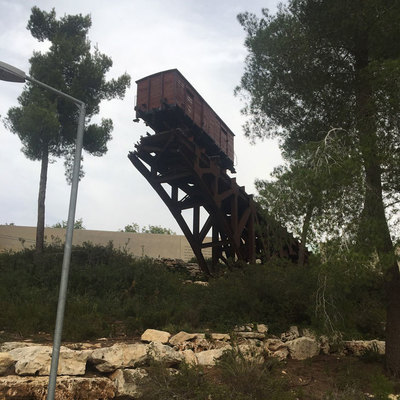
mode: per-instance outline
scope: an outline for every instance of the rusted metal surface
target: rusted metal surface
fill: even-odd
[[[180,127],[183,131],[189,130],[196,143],[204,147],[207,155],[218,158],[220,165],[234,172],[234,134],[196,90],[176,68],[148,76],[137,81],[137,97],[135,110],[137,118],[141,118],[156,132],[163,131]]]
[[[252,195],[248,195],[243,188],[238,185],[235,178],[230,178],[216,160],[208,156],[207,152],[195,142],[194,138],[189,136],[180,129],[173,129],[144,137],[135,145],[136,150],[129,153],[129,158],[133,164],[152,186],[172,213],[189,242],[203,272],[208,274],[212,273],[201,251],[207,247],[212,247],[212,266],[221,261],[228,265],[237,260],[253,263],[258,259],[265,260],[274,255],[296,259],[298,255],[298,242],[273,220],[269,221],[258,209]],[[188,223],[182,215],[183,210],[192,210],[192,220]],[[207,217],[201,224],[201,209],[205,210]],[[212,237],[211,242],[203,243],[207,235]]]
[[[202,270],[209,275],[212,271],[204,258],[202,250],[207,247],[212,247],[211,267],[221,261],[228,265],[237,260],[253,263],[258,259],[265,261],[274,256],[290,258],[296,262],[299,252],[299,242],[274,220],[259,209],[252,196],[247,194],[244,189],[236,183],[236,179],[227,176],[226,169],[235,173],[233,164],[234,152],[233,144],[234,134],[178,70],[172,69],[151,75],[137,81],[138,89],[137,93],[136,116],[143,119],[156,133],[144,137],[135,145],[136,150],[129,153],[129,159],[155,190],[172,213],[189,242]],[[190,210],[192,216],[189,222],[182,216],[185,210]],[[211,242],[203,243],[207,235],[211,237]]]

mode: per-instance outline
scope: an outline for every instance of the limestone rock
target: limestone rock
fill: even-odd
[[[136,343],[134,344],[116,344],[112,346],[94,350],[91,354],[89,360],[94,364],[96,369],[101,372],[112,372],[119,368],[131,368],[143,365],[148,361],[148,345],[140,343]]]
[[[270,356],[276,358],[280,361],[281,361],[285,360],[288,356],[289,355],[289,351],[287,347],[283,347],[274,352],[270,353]]]
[[[52,347],[48,346],[34,346],[17,348],[8,352],[15,362],[15,372],[19,375],[49,375],[51,361]],[[60,352],[58,371],[58,375],[66,375],[75,376],[84,375],[86,370],[86,363],[91,351],[74,351],[70,350],[65,347],[61,347]]]
[[[187,365],[197,365],[198,363],[197,357],[193,351],[189,349],[187,350],[182,351],[183,359]]]
[[[199,365],[206,366],[211,366],[215,365],[215,361],[218,360],[226,349],[230,348],[230,346],[226,346],[225,348],[209,350],[204,351],[197,353],[196,354],[197,360]]]
[[[368,341],[358,340],[354,340],[352,341],[345,341],[344,344],[345,352],[358,356],[362,355],[365,351],[370,350],[374,350],[378,352],[378,354],[383,355],[385,354],[385,341],[373,340]]]
[[[264,324],[257,324],[257,332],[265,334],[268,332],[268,326]]]
[[[200,286],[205,286],[205,287],[209,286],[209,283],[205,281],[195,281],[192,283]]]
[[[212,349],[213,345],[213,343],[204,338],[197,336],[195,340],[193,342],[193,349],[196,353],[200,351],[204,351]]]
[[[300,337],[299,331],[297,327],[298,326],[291,326],[288,331],[281,334],[281,339],[283,342],[290,341],[296,339]]]
[[[292,359],[300,360],[304,360],[315,356],[320,353],[320,348],[318,342],[314,339],[306,337],[301,337],[287,342],[286,344],[288,348],[290,355]]]
[[[142,334],[141,339],[142,341],[150,343],[151,342],[157,342],[165,344],[168,343],[169,339],[172,335],[168,332],[157,330],[152,329],[148,329]]]
[[[254,362],[262,364],[264,361],[264,356],[263,354],[264,350],[262,346],[257,346],[253,344],[246,343],[238,345],[238,349],[245,359],[250,360]]]
[[[14,363],[14,359],[6,352],[1,352],[0,355],[0,375],[3,375],[7,373],[7,372],[11,367]]]
[[[187,341],[189,341],[195,339],[197,335],[195,334],[190,334],[183,331],[180,332],[173,336],[169,339],[169,343],[174,346],[182,344]]]
[[[248,324],[240,326],[236,326],[234,329],[235,332],[252,332],[254,327],[254,324],[250,323],[251,324]]]
[[[285,343],[280,340],[281,339],[276,339],[270,338],[265,341],[265,348],[269,354],[269,352],[274,352],[282,348],[284,348],[286,347]]]
[[[154,342],[149,345],[148,355],[156,361],[162,361],[165,365],[170,367],[175,366],[182,362],[184,357],[181,353],[171,348],[171,347],[158,342]]]
[[[29,347],[33,346],[33,344],[29,342],[5,342],[1,344],[0,345],[0,352],[8,352],[15,349],[25,347]],[[39,346],[37,345],[35,344],[35,346]]]
[[[211,339],[213,340],[226,341],[230,341],[230,339],[231,339],[229,334],[213,333],[211,335]]]
[[[319,338],[320,346],[321,350],[323,354],[328,355],[330,354],[330,346],[329,339],[327,336],[323,335]]]
[[[114,383],[116,390],[116,396],[127,396],[135,398],[139,395],[139,391],[138,384],[146,375],[147,377],[147,372],[143,369],[137,368],[139,369],[119,369],[110,375],[110,378]]]
[[[105,400],[113,399],[115,396],[115,388],[113,382],[107,378],[65,377],[61,376],[57,378],[56,391],[56,400],[96,400],[100,399]],[[36,377],[33,379],[30,377],[8,376],[0,379],[0,399],[18,399],[43,400],[46,398],[48,382],[48,377]]]
[[[265,338],[265,334],[264,333],[254,332],[238,332],[235,334],[239,337],[246,339],[259,339],[261,340]]]

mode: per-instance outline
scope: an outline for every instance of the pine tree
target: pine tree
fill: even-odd
[[[42,11],[37,7],[33,7],[27,28],[38,41],[47,41],[51,44],[49,50],[43,53],[35,51],[30,60],[30,76],[86,103],[86,122],[83,147],[89,153],[96,156],[101,156],[107,152],[107,144],[110,139],[113,126],[111,119],[102,119],[101,124],[90,124],[91,117],[99,113],[100,101],[124,97],[126,89],[130,84],[130,75],[124,74],[116,79],[106,80],[105,75],[112,66],[112,59],[103,54],[95,47],[92,52],[88,36],[91,20],[90,16],[70,15],[57,19],[54,8],[51,12]],[[23,145],[22,151],[30,160],[41,160],[41,168],[38,201],[38,210],[36,250],[41,253],[44,247],[45,201],[48,165],[51,157],[64,157],[68,179],[75,143],[79,112],[75,104],[51,92],[46,91],[31,83],[27,83],[19,99],[19,106],[9,109],[7,117],[7,125],[12,132],[18,135]]]
[[[377,252],[386,277],[388,301],[386,352],[387,369],[395,376],[400,376],[400,275],[396,262],[385,209],[388,203],[398,204],[399,195],[400,75],[400,2],[389,2],[382,0],[292,0],[272,16],[264,9],[262,19],[247,13],[239,15],[239,21],[247,32],[246,46],[250,52],[246,60],[246,69],[236,93],[242,93],[247,100],[244,111],[250,118],[245,130],[250,137],[280,137],[284,153],[292,157],[303,147],[310,143],[324,140],[332,129],[340,129],[343,133],[343,142],[355,164],[359,163],[363,185],[363,198],[358,226],[358,246],[366,252]]]

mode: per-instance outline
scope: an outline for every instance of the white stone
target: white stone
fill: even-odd
[[[175,366],[182,362],[184,358],[181,352],[179,352],[171,348],[171,347],[158,342],[150,343],[148,353],[149,356],[156,361],[163,362],[167,366]]]
[[[0,375],[4,375],[14,363],[14,359],[6,352],[1,352],[0,355]]]
[[[252,332],[253,328],[254,328],[254,324],[250,323],[252,324],[248,324],[240,326],[236,326],[234,329],[235,332]]]
[[[214,366],[216,361],[220,358],[225,350],[230,347],[231,346],[219,349],[208,350],[197,353],[196,354],[197,360],[199,365],[204,366]]]
[[[375,350],[381,355],[385,354],[385,341],[373,340],[368,341],[360,340],[354,340],[352,341],[345,341],[344,344],[345,350],[349,353],[359,356],[363,354],[366,350]]]
[[[302,337],[286,342],[286,344],[289,350],[289,353],[292,359],[303,360],[314,357],[320,353],[320,349],[319,345],[317,341],[311,338],[305,337]]]
[[[261,339],[261,340],[265,338],[265,334],[264,333],[254,332],[238,332],[235,334],[239,337],[246,339]]]
[[[138,384],[148,373],[143,369],[139,368],[137,369],[119,369],[114,372],[110,375],[110,379],[113,381],[116,388],[116,396],[127,396],[137,398],[140,393],[139,392]]]
[[[274,352],[282,348],[286,347],[285,343],[280,340],[281,339],[276,339],[270,338],[265,341],[265,348],[267,351],[268,352]]]
[[[169,339],[172,336],[169,332],[151,329],[148,329],[142,334],[141,339],[142,341],[150,343],[151,342],[157,342],[165,344],[168,343]]]
[[[24,347],[13,349],[9,353],[15,362],[15,372],[19,375],[49,375],[51,361],[52,347],[48,346],[31,346],[29,347]],[[58,375],[66,375],[75,376],[84,375],[86,370],[86,362],[92,351],[74,351],[62,346],[60,352],[58,370]]]
[[[229,334],[213,333],[211,335],[211,339],[213,340],[226,341],[230,341],[230,339],[231,339]]]
[[[0,352],[8,352],[15,349],[25,347],[30,347],[34,345],[32,343],[22,342],[5,342],[1,344],[0,345]],[[38,346],[36,343],[34,346]]]
[[[199,363],[195,354],[192,350],[188,349],[183,351],[182,352],[184,362],[189,365],[196,365]]]
[[[293,340],[299,338],[300,335],[297,326],[291,326],[288,331],[281,334],[281,340],[284,342]]]
[[[69,400],[83,399],[88,400],[110,400],[115,398],[115,388],[113,383],[110,379],[101,377],[92,378],[78,377],[69,377],[61,376],[57,378],[55,391],[56,393],[56,399]],[[0,379],[0,399],[45,399],[47,393],[48,377],[41,376],[33,378],[31,377],[7,376]]]
[[[268,332],[268,326],[264,324],[257,324],[257,332],[265,334]]]
[[[148,359],[148,345],[141,343],[135,343],[133,344],[116,344],[112,346],[94,350],[91,354],[90,361],[94,364],[96,369],[101,372],[112,372],[119,368],[131,368],[140,366],[146,363]]]
[[[288,357],[289,353],[289,352],[288,348],[284,347],[277,350],[278,351],[272,352],[270,354],[270,356],[276,358],[280,361],[282,361],[286,359]]]
[[[262,346],[257,346],[253,344],[252,344],[244,343],[246,344],[242,344],[238,345],[238,349],[245,359],[250,360],[254,362],[262,364],[264,361],[264,355],[263,357],[264,350]]]
[[[200,286],[209,286],[209,283],[204,281],[195,281],[192,283]]]
[[[183,331],[180,332],[173,336],[169,339],[169,343],[174,346],[177,345],[179,345],[185,342],[185,341],[189,341],[195,339],[197,335],[195,334],[190,334]]]
[[[195,352],[201,351],[210,350],[213,344],[211,342],[204,338],[200,338],[198,337],[194,340],[193,344],[193,348]]]
[[[330,354],[330,346],[329,339],[327,336],[323,335],[319,337],[320,347],[323,354],[328,355]]]

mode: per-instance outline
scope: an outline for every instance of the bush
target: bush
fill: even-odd
[[[364,338],[378,338],[383,336],[383,324],[385,316],[382,278],[377,272],[354,259],[331,261],[324,263],[311,259],[307,266],[299,267],[285,260],[273,260],[266,265],[242,265],[209,280],[208,287],[182,283],[187,277],[184,271],[170,270],[146,258],[137,259],[112,245],[100,246],[87,243],[73,248],[71,262],[63,339],[74,340],[92,339],[97,336],[113,336],[123,329],[126,334],[142,333],[146,328],[196,331],[208,329],[229,332],[235,325],[253,322],[268,323],[271,333],[279,334],[293,324],[323,332],[341,331],[345,336]],[[0,295],[3,303],[0,309],[0,329],[25,335],[53,331],[63,255],[63,248],[52,244],[40,256],[32,250],[0,254]]]
[[[234,400],[290,400],[296,397],[288,390],[287,381],[280,375],[275,373],[274,362],[256,362],[244,356],[238,349],[226,351],[214,369],[205,369],[200,366],[181,364],[178,371],[169,369],[162,363],[154,361],[147,371],[148,375],[140,384],[141,400],[202,400],[206,399],[221,400],[229,399]]]
[[[244,354],[238,347],[224,352],[223,356],[217,361],[217,368],[220,372],[221,380],[230,390],[233,393],[238,393],[244,399],[254,399],[285,400],[294,399],[293,394],[289,391],[287,382],[280,373],[280,370],[276,371],[276,367],[280,363],[275,359],[269,359],[265,360],[261,355],[258,357],[253,354]]]

